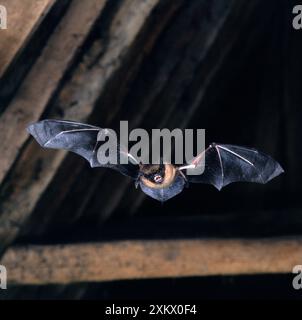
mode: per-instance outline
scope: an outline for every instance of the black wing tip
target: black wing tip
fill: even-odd
[[[29,124],[26,128],[26,130],[27,132],[35,137],[35,129],[40,125],[51,120],[47,119],[46,120],[42,120],[37,122],[33,122]]]
[[[43,121],[30,122],[26,128],[27,132],[32,133],[34,128],[38,126],[36,125],[38,125],[44,122],[46,120],[41,120]]]
[[[34,124],[30,124],[26,127],[26,131],[30,134],[32,135],[33,133]]]
[[[285,173],[285,171],[281,165],[279,164],[278,163],[278,167],[279,175],[280,175],[284,173]]]
[[[39,123],[33,123],[29,124],[26,128],[26,130],[38,143],[39,141],[38,136],[36,132],[37,124]]]
[[[40,137],[39,132],[38,134],[38,129],[45,120],[41,121],[29,124],[26,128],[26,130],[37,142],[41,147],[45,147],[45,143]]]
[[[275,166],[274,167],[270,174],[265,178],[267,179],[262,179],[261,184],[266,184],[277,177],[284,173],[285,173],[285,171],[281,165],[276,161],[274,159],[270,158],[273,162]]]
[[[276,166],[273,172],[265,183],[270,181],[282,174],[286,172],[285,171],[281,165],[277,162],[276,161]]]

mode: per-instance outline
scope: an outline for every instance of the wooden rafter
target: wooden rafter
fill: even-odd
[[[294,266],[302,263],[302,238],[273,238],[269,239],[238,240],[215,239],[193,240],[143,241],[124,241],[104,243],[75,244],[67,245],[39,246],[13,247],[8,250],[0,262],[8,268],[8,284],[25,285],[65,284],[83,282],[94,282],[127,279],[197,276],[270,273],[291,273]]]

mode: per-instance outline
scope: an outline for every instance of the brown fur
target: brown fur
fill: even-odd
[[[162,183],[158,184],[149,180],[143,176],[142,175],[141,180],[147,187],[156,189],[165,188],[171,185],[174,181],[177,171],[177,169],[171,164],[165,164],[165,174],[164,179]],[[155,173],[158,171],[159,167],[158,165],[157,171],[152,171],[149,173]],[[154,170],[154,167],[153,169],[150,170]]]

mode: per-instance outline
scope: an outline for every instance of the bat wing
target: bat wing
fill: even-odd
[[[192,160],[190,165],[194,167],[199,165],[204,164],[204,172],[200,175],[191,175],[187,176],[189,181],[195,183],[205,183],[214,185],[219,190],[225,186],[233,182],[241,181],[261,183],[264,184],[284,172],[280,164],[269,156],[254,149],[239,146],[231,145],[216,144],[212,143],[209,148]]]
[[[64,149],[75,153],[83,157],[89,162],[91,167],[108,167],[119,171],[123,174],[127,175],[135,179],[138,173],[138,166],[131,163],[127,164],[119,164],[115,165],[107,164],[106,165],[100,164],[97,158],[97,151],[98,143],[97,138],[100,131],[105,130],[95,126],[70,121],[58,120],[44,120],[28,126],[27,130],[36,140],[42,147],[56,149]],[[124,156],[129,157],[129,154],[118,145],[118,151],[119,157]]]

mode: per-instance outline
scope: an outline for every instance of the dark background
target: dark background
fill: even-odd
[[[302,32],[292,28],[294,2],[285,0],[253,1],[242,0],[196,1],[162,1],[150,17],[136,44],[125,58],[121,70],[111,78],[86,122],[103,127],[118,128],[120,120],[129,120],[131,127],[154,128],[205,128],[207,144],[214,142],[250,146],[269,154],[279,161],[285,170],[284,174],[266,185],[248,184],[235,184],[228,186],[220,192],[208,185],[192,185],[182,193],[162,205],[137,190],[129,179],[114,172],[103,168],[91,170],[85,161],[72,154],[68,155],[37,202],[16,240],[16,244],[46,244],[123,239],[160,239],[213,237],[242,238],[301,235],[302,229],[300,183],[302,154],[301,150]],[[28,298],[138,298],[142,297],[201,298],[281,298],[302,297],[291,285],[292,275],[277,275],[268,275],[127,281],[97,284],[77,284],[70,286],[18,287],[6,293],[7,297]],[[106,41],[106,33],[116,12],[123,1],[117,1],[107,6],[77,59],[64,80],[67,85],[86,55],[98,60],[103,55],[92,48],[99,40]],[[67,118],[64,96],[58,91],[41,118]],[[156,32],[156,40],[150,44],[151,38]],[[226,19],[222,19],[228,9],[230,12]],[[161,25],[166,17],[168,22]]]

